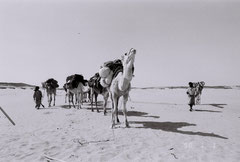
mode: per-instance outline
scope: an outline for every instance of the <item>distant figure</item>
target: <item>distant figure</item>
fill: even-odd
[[[205,83],[204,81],[200,81],[202,82],[193,83],[193,87],[196,88],[196,105],[202,104],[201,103],[201,97],[202,91],[204,87]]]
[[[187,93],[188,97],[189,97],[189,101],[188,105],[190,106],[190,111],[192,111],[193,104],[194,106],[195,104],[196,90],[194,87],[192,82],[189,82],[189,87],[186,93]]]
[[[36,89],[33,91],[35,91],[33,96],[34,100],[36,103],[36,104],[35,108],[39,109],[42,104],[43,108],[45,106],[41,103],[42,101],[42,92],[40,91],[38,86],[34,88]]]

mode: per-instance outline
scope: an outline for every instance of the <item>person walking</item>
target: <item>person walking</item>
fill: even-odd
[[[195,105],[196,90],[193,86],[193,83],[191,82],[189,82],[189,87],[186,93],[187,93],[188,97],[189,97],[189,101],[188,105],[190,106],[190,110],[188,111],[190,111],[194,110],[192,109],[193,105]]]
[[[33,98],[36,104],[35,108],[39,109],[42,104],[43,108],[45,107],[42,103],[42,99],[43,95],[42,97],[42,92],[40,91],[38,86],[36,87],[35,87],[34,91]]]

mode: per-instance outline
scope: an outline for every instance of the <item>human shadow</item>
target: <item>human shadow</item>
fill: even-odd
[[[224,139],[229,139],[227,138],[213,133],[195,132],[189,131],[185,131],[179,130],[180,128],[188,126],[196,126],[196,124],[192,124],[184,122],[162,122],[144,121],[132,121],[129,123],[134,124],[141,124],[144,126],[135,127],[138,128],[148,128],[152,129],[161,130],[163,131],[177,133],[189,135],[195,135],[211,137],[219,138]]]
[[[210,110],[206,110],[194,109],[193,111],[203,112],[207,112],[218,113],[222,113],[222,111],[218,111]]]
[[[145,112],[135,111],[128,111],[127,114],[127,116],[132,116],[141,117],[145,117],[149,118],[147,117],[156,118],[161,118],[158,116],[147,115],[149,114]],[[123,115],[123,113],[124,112],[120,111],[119,110],[118,115]]]
[[[200,104],[203,105],[208,105],[219,108],[224,108],[224,106],[228,105],[226,104],[218,104],[215,103],[211,104]]]

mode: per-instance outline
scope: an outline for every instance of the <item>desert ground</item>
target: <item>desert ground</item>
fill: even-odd
[[[23,89],[19,88],[13,89],[0,89],[0,105],[12,119],[16,125],[12,125],[2,112],[0,112],[0,162],[16,162],[20,161],[24,162],[53,161],[78,162],[87,161],[130,161],[160,161],[164,162],[168,161],[193,162],[238,162],[240,158],[240,89],[214,89],[208,88],[203,90],[201,105],[194,106],[194,111],[190,113],[187,101],[186,89],[159,89],[155,88],[151,89],[132,89],[130,93],[130,98],[127,105],[128,111],[128,120],[130,124],[130,128],[124,128],[123,117],[120,106],[120,122],[115,129],[111,129],[111,102],[108,103],[108,114],[104,116],[101,108],[100,113],[91,111],[89,103],[84,103],[81,109],[69,108],[65,102],[65,93],[62,89],[57,91],[56,106],[48,107],[46,95],[42,89],[44,96],[43,103],[46,107],[38,110],[34,108],[35,104],[33,100],[33,90],[29,88]],[[99,95],[99,108],[102,104],[102,97]]]

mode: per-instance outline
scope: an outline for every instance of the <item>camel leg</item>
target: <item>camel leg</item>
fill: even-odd
[[[67,101],[67,93],[65,96],[65,104]]]
[[[127,113],[126,104],[128,99],[128,95],[129,94],[123,96],[123,112],[125,119],[125,126],[128,127],[129,127],[129,124],[127,118]]]
[[[91,96],[91,107],[92,113],[94,111],[93,108],[93,97],[94,93],[92,91]]]
[[[116,127],[115,126],[115,122],[117,115],[117,110],[119,97],[115,96],[113,96],[113,103],[112,116],[112,128]]]
[[[75,94],[75,105],[78,104],[78,94]]]
[[[107,91],[104,96],[104,108],[103,106],[104,110],[104,115],[106,115],[106,108],[109,95],[109,93]]]
[[[82,108],[83,102],[83,92],[80,92],[80,102],[79,100],[80,104],[80,108]]]
[[[89,101],[88,102],[92,101],[91,100],[91,91],[89,89],[88,94],[88,99]]]
[[[53,106],[55,106],[55,98],[56,94],[54,94],[53,98],[54,96],[54,101]]]
[[[79,109],[79,105],[80,95],[78,92],[75,96],[76,98],[77,109]]]
[[[74,95],[73,97],[74,94],[69,93],[69,108],[71,108],[71,101],[73,106],[75,109],[74,100]]]
[[[68,97],[68,102],[69,100],[68,104],[69,102],[69,108],[71,108],[71,103],[70,105],[71,101],[71,94],[69,92]]]
[[[97,99],[98,95],[99,94],[95,93],[95,104],[97,111],[98,112],[99,112],[97,104]]]
[[[81,104],[82,94],[81,93],[77,93],[76,95],[77,107],[79,110],[81,108]]]
[[[75,108],[74,99],[74,94],[71,94],[71,101],[74,108]]]
[[[49,95],[48,97],[49,107],[51,107],[52,95]]]

